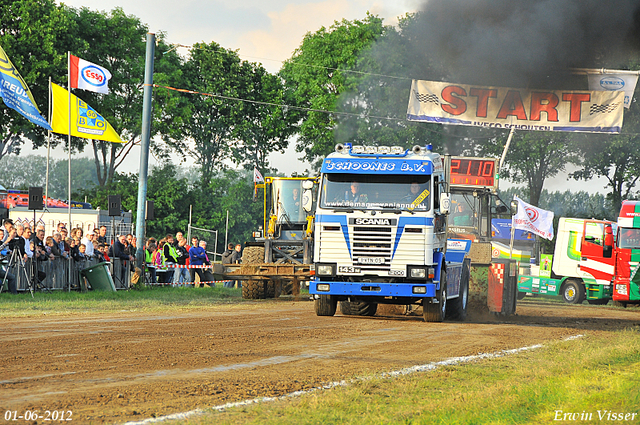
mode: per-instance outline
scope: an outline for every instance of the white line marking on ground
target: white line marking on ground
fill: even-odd
[[[182,420],[211,411],[223,411],[232,408],[289,399],[317,391],[347,386],[352,383],[372,379],[371,378],[358,378],[348,381],[345,380],[333,382],[326,385],[305,390],[297,391],[276,397],[263,397],[237,402],[233,402],[210,407],[205,409],[196,409],[191,411],[172,414],[155,418],[151,418],[140,421],[127,422],[123,425],[143,425],[172,420]],[[542,344],[537,344],[509,350],[504,350],[492,353],[480,353],[475,355],[449,358],[444,360],[423,365],[418,365],[396,371],[386,372],[380,374],[374,377],[389,378],[407,375],[420,372],[435,371],[438,367],[456,365],[480,360],[498,358],[526,351],[536,350],[545,346]],[[562,339],[562,341],[569,341],[578,339],[584,337],[583,333]]]

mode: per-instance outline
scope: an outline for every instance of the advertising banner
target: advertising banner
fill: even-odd
[[[625,108],[629,108],[631,103],[638,79],[638,75],[633,75],[622,73],[603,73],[601,74],[588,74],[589,89],[596,91],[622,91],[625,93],[624,100],[624,104]]]
[[[548,131],[610,133],[619,133],[623,123],[624,91],[608,91],[536,90],[468,85],[418,80],[413,80],[407,112],[407,120],[416,121],[506,129]]]

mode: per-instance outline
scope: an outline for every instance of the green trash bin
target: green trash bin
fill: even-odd
[[[81,276],[85,277],[93,290],[104,291],[111,291],[116,292],[116,289],[108,267],[109,263],[107,262],[102,262],[86,268],[80,271]]]

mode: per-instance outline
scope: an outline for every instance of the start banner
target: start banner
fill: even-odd
[[[576,132],[619,133],[623,123],[624,92],[614,91],[536,90],[468,85],[418,80],[413,79],[407,113],[407,120],[416,121],[505,129]]]

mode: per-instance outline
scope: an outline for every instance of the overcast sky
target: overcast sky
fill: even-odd
[[[416,10],[420,3],[416,0],[276,0],[94,0],[66,0],[61,2],[73,7],[85,6],[91,9],[108,11],[120,6],[126,13],[139,17],[148,27],[151,32],[165,32],[170,43],[190,45],[196,42],[218,42],[223,48],[237,49],[242,58],[255,62],[261,62],[271,72],[279,71],[282,61],[290,57],[307,32],[314,32],[323,26],[327,27],[343,19],[363,19],[368,11],[383,18],[387,24],[396,23],[397,17]]]

